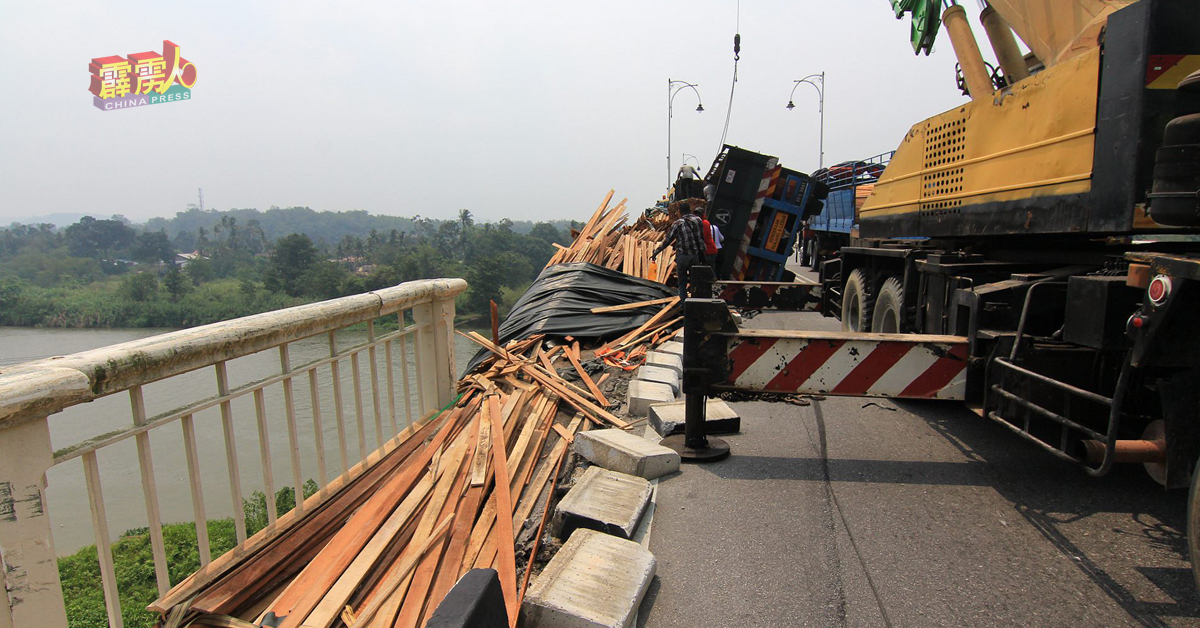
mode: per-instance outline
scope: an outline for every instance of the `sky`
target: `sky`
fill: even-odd
[[[0,2],[0,204],[0,224],[56,213],[121,214],[136,222],[185,210],[203,187],[206,209],[306,206],[328,211],[365,210],[375,214],[451,218],[466,207],[481,221],[587,219],[610,188],[634,210],[652,205],[667,189],[668,79],[695,82],[705,112],[696,113],[697,95],[689,89],[676,95],[671,144],[673,170],[687,153],[706,171],[720,147],[733,74],[732,35],[741,33],[741,53],[726,143],[779,157],[784,166],[809,173],[818,167],[818,91],[804,84],[794,94],[795,110],[784,108],[796,78],[825,71],[825,165],[894,150],[911,125],[967,101],[954,86],[955,55],[943,32],[931,56],[912,54],[909,19],[895,20],[887,0],[742,0],[563,2],[210,2]],[[166,38],[198,69],[190,100],[114,111],[97,110],[88,91],[91,58],[161,50]],[[986,59],[992,60],[974,2],[966,4]]]

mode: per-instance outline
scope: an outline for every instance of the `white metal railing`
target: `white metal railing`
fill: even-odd
[[[46,501],[46,473],[52,466],[81,459],[110,626],[121,628],[122,620],[97,452],[131,438],[135,445],[159,595],[174,585],[169,578],[151,444],[152,431],[179,424],[201,566],[212,561],[202,480],[204,465],[197,448],[196,414],[208,409],[219,409],[232,512],[239,548],[248,541],[235,426],[249,418],[235,416],[234,400],[251,396],[259,443],[259,459],[269,526],[255,537],[272,534],[278,518],[274,498],[276,486],[268,429],[265,391],[271,386],[281,386],[290,466],[287,480],[297,495],[294,521],[305,509],[295,381],[306,382],[319,484],[327,487],[325,424],[319,390],[324,369],[331,379],[340,474],[334,485],[365,467],[351,462],[344,409],[342,364],[350,362],[358,460],[377,459],[388,443],[384,433],[396,434],[412,421],[425,419],[452,400],[456,380],[453,337],[454,297],[467,288],[461,278],[410,282],[378,291],[221,322],[70,355],[0,368],[0,585],[0,628],[66,628],[67,622]],[[50,439],[53,416],[68,407],[123,392],[129,395],[132,421],[127,427],[55,452]],[[215,396],[200,397],[177,408],[149,417],[143,387],[172,378],[187,382],[185,373],[212,367],[216,381]],[[232,387],[227,362],[271,349],[278,353],[278,371]],[[328,355],[293,365],[289,344],[327,335]],[[339,349],[337,331],[364,322],[367,327],[366,342]],[[377,449],[368,452],[368,427],[360,361],[368,361],[370,415]],[[374,320],[396,315],[399,330],[376,336]],[[308,508],[325,497],[324,490],[308,500]],[[409,343],[413,349],[413,373],[409,373]],[[383,354],[382,385],[379,364],[380,346]],[[415,386],[416,410],[411,405]]]

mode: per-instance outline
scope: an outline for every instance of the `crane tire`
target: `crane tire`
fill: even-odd
[[[870,331],[872,314],[874,306],[874,294],[867,274],[861,269],[855,269],[850,274],[845,284],[842,298],[841,321],[843,331],[860,332]]]
[[[897,277],[888,277],[882,284],[876,297],[871,320],[871,331],[879,333],[900,333],[904,332],[903,315],[904,292],[903,286]]]

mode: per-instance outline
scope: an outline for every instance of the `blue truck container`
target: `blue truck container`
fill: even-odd
[[[860,160],[844,162],[813,173],[813,178],[826,184],[830,190],[820,213],[810,218],[800,248],[801,262],[817,270],[823,260],[836,254],[841,248],[850,244],[850,239],[857,226],[857,210],[869,195],[875,183],[882,174],[894,153],[893,151]]]

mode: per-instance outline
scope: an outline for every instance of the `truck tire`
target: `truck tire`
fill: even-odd
[[[800,258],[799,262],[801,266],[810,266],[811,254],[811,250],[812,239],[805,239],[801,241],[799,248]]]
[[[903,317],[903,306],[904,300],[903,287],[899,279],[895,277],[889,277],[883,283],[876,297],[871,320],[871,331],[879,333],[900,333],[904,332]]]
[[[871,331],[871,319],[874,306],[874,295],[866,273],[861,269],[854,269],[845,283],[842,300],[841,319],[843,331],[860,332]]]
[[[810,263],[809,268],[813,271],[819,271],[821,262],[821,243],[819,237],[814,236],[809,243],[811,250],[809,257]]]

